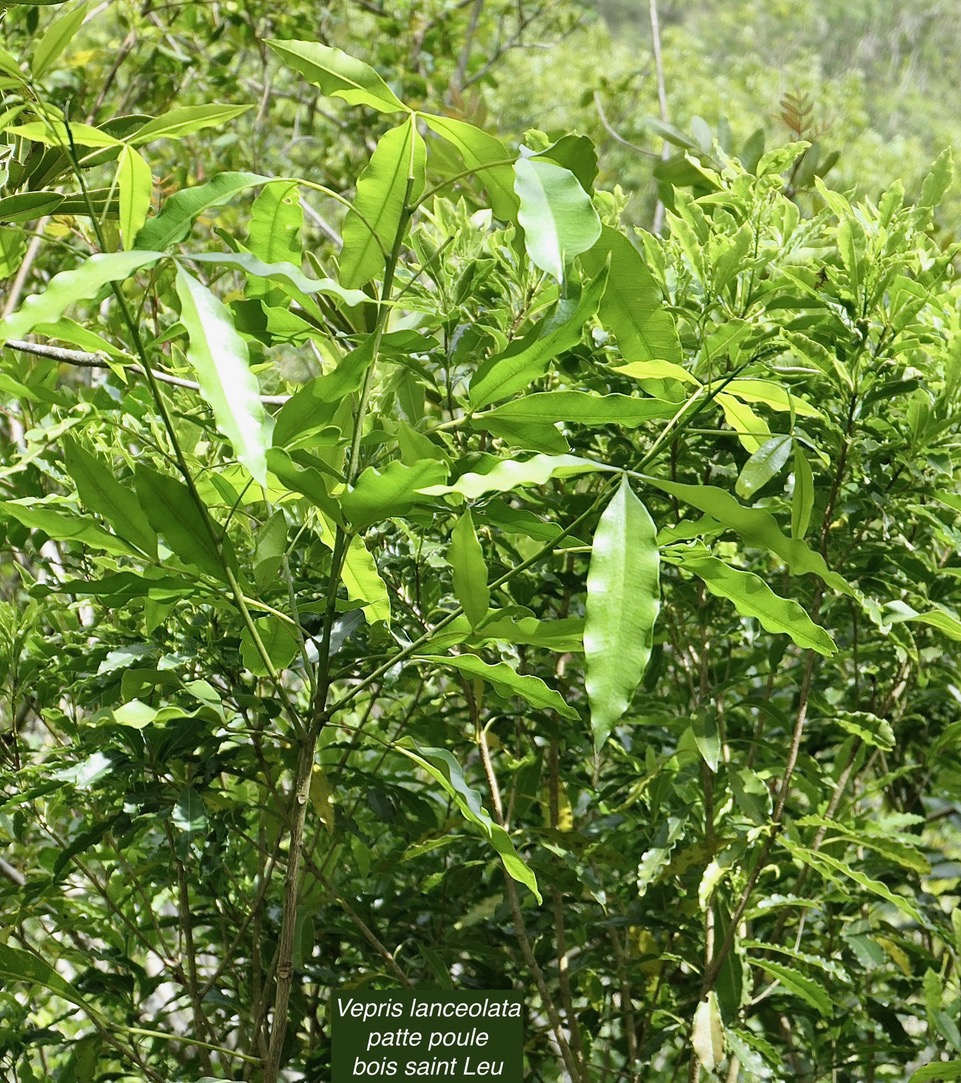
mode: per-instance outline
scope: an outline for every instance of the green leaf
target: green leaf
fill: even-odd
[[[0,976],[7,982],[22,982],[40,986],[81,1008],[93,1019],[98,1018],[98,1014],[73,985],[59,975],[55,969],[38,956],[0,943]]]
[[[299,199],[299,185],[293,181],[278,181],[265,186],[253,203],[248,230],[247,247],[252,255],[266,264],[288,263],[299,266],[301,262],[301,243],[300,236],[303,226],[303,211]],[[270,292],[266,285],[257,278],[248,282],[247,297],[270,297]],[[280,300],[272,300],[267,303],[278,304]]]
[[[339,49],[312,42],[293,40],[286,41],[266,39],[266,44],[276,52],[288,66],[292,67],[329,96],[338,97],[353,105],[366,105],[381,112],[391,113],[408,110],[373,68]]]
[[[141,145],[160,138],[179,139],[211,126],[222,126],[250,109],[252,105],[229,105],[216,103],[206,105],[182,107],[170,111],[152,120],[140,128],[128,141],[132,146]]]
[[[211,521],[209,529],[188,488],[175,478],[161,474],[143,464],[138,464],[135,471],[136,489],[140,504],[151,525],[179,558],[188,564],[193,565],[220,581],[226,581],[225,564],[238,574],[238,567],[232,545],[219,525]]]
[[[586,660],[586,685],[591,707],[591,724],[596,750],[600,750],[628,706],[650,658],[654,625],[659,609],[659,559],[655,526],[645,506],[637,499],[626,476],[600,518],[594,537],[588,574],[584,645]]]
[[[588,472],[614,469],[597,463],[570,455],[537,455],[525,461],[502,460],[487,474],[467,472],[450,485],[433,485],[421,490],[425,495],[443,495],[449,493],[457,493],[472,501],[489,492],[506,492],[523,485],[542,485],[555,476],[565,477]]]
[[[598,395],[575,391],[537,393],[516,399],[483,414],[473,416],[471,422],[474,427],[487,428],[490,421],[528,422],[550,424],[560,422],[595,426],[607,424],[638,425],[653,419],[666,419],[675,416],[677,405],[653,398],[635,397],[616,394]]]
[[[296,628],[289,623],[271,615],[268,615],[255,621],[258,634],[275,672],[279,672],[289,667],[300,649],[300,639]],[[241,638],[241,654],[245,667],[257,677],[269,677],[267,666],[256,645],[249,629],[244,628]]]
[[[230,312],[214,294],[179,266],[175,285],[181,304],[181,321],[187,329],[189,340],[187,356],[196,371],[202,395],[212,408],[218,429],[231,443],[238,458],[260,485],[267,486],[266,452],[269,445],[266,415],[259,396],[259,386],[255,375],[250,370],[247,344],[235,329]]]
[[[609,277],[599,310],[601,323],[613,332],[622,358],[629,361],[661,360],[679,363],[683,357],[673,318],[664,305],[660,289],[640,253],[629,239],[606,225],[597,243],[580,257],[581,264],[589,274],[596,275],[609,262]]]
[[[86,451],[72,438],[64,438],[64,460],[67,471],[76,483],[79,496],[88,509],[102,516],[118,534],[153,558],[157,556],[157,536],[144,514],[136,495],[129,485],[117,480],[114,470]]]
[[[844,731],[857,737],[870,746],[891,752],[896,746],[895,735],[889,722],[869,712],[859,711],[854,712],[838,711],[832,715],[834,720]]]
[[[744,499],[749,499],[782,471],[790,456],[793,442],[790,435],[775,435],[765,442],[751,455],[742,468],[735,486],[736,493]]]
[[[354,487],[341,497],[341,505],[346,516],[357,529],[362,530],[374,523],[395,515],[401,515],[418,502],[423,502],[424,489],[435,485],[448,474],[446,466],[437,460],[422,460],[411,466],[396,460],[387,465],[382,472],[370,466],[360,474]]]
[[[293,263],[285,262],[268,264],[249,253],[196,253],[186,254],[176,258],[198,263],[229,267],[254,276],[280,281],[305,294],[325,293],[337,296],[349,306],[355,306],[370,299],[360,290],[343,288],[340,284],[329,278],[316,279],[304,274]]]
[[[789,992],[797,996],[816,1010],[825,1018],[830,1018],[834,1011],[834,1002],[821,984],[789,967],[756,957],[751,957],[750,963],[764,971],[774,978]]]
[[[72,40],[81,26],[87,13],[87,3],[83,3],[55,20],[46,30],[37,45],[31,60],[31,71],[34,79],[42,79]]]
[[[682,554],[679,565],[703,581],[712,594],[731,600],[740,614],[758,620],[768,632],[787,634],[800,648],[811,649],[827,657],[836,653],[837,647],[826,631],[814,623],[798,603],[785,599],[774,593],[763,579],[753,573],[733,568],[715,557]]]
[[[390,623],[391,613],[390,594],[373,557],[362,538],[356,535],[351,538],[345,558],[341,576],[350,600],[358,600],[364,602],[363,611],[368,624],[373,624],[379,621]]]
[[[514,177],[513,166],[507,161],[513,157],[499,139],[472,125],[452,118],[423,114],[421,118],[428,127],[456,148],[467,168],[474,171],[478,180],[486,189],[490,198],[493,215],[502,221],[512,221],[516,218],[519,202],[514,189]]]
[[[924,180],[922,184],[921,194],[918,205],[924,208],[933,208],[937,206],[953,182],[953,155],[949,147],[941,151]]]
[[[711,486],[682,484],[645,476],[645,481],[714,518],[739,535],[746,543],[766,548],[782,558],[792,575],[816,574],[828,585],[843,594],[854,596],[853,588],[839,575],[829,569],[820,554],[813,551],[801,540],[785,538],[772,515],[763,509],[745,508],[726,491]]]
[[[359,390],[363,383],[366,373],[373,361],[374,337],[370,336],[362,344],[342,358],[331,372],[312,379],[295,392],[277,415],[273,435],[274,447],[289,447],[323,429],[330,423],[344,397]]]
[[[54,213],[63,201],[64,197],[56,192],[41,191],[37,192],[23,192],[0,198],[0,221],[12,223],[30,221]]]
[[[489,682],[502,696],[518,695],[535,708],[554,711],[563,717],[572,720],[579,719],[578,712],[566,702],[561,695],[536,676],[519,674],[505,662],[490,664],[472,654],[455,655],[416,655],[415,661],[432,663],[438,666],[451,666],[467,676],[480,678]]]
[[[465,819],[479,827],[491,843],[500,857],[506,872],[516,881],[528,887],[540,903],[542,899],[534,874],[517,855],[510,837],[504,829],[492,821],[490,816],[484,808],[477,792],[468,786],[460,766],[451,754],[444,749],[422,748],[415,751],[398,744],[393,746],[395,750],[411,759],[430,775],[452,798]]]
[[[954,1061],[936,1062],[924,1066],[913,1073],[907,1083],[944,1083],[948,1081],[961,1079],[961,1060]]]
[[[145,224],[136,239],[138,248],[153,250],[164,250],[187,237],[195,219],[206,210],[228,203],[235,195],[252,187],[267,183],[270,178],[251,173],[239,172],[226,172],[217,175],[207,183],[177,191],[166,200],[159,215]]]
[[[698,1003],[693,1019],[691,1043],[698,1060],[708,1074],[713,1072],[724,1056],[724,1030],[716,993],[712,991]]]
[[[378,275],[384,275],[387,257],[393,247],[406,212],[407,205],[419,196],[425,187],[426,147],[412,119],[386,132],[379,141],[366,168],[358,179],[356,196],[343,224],[343,247],[340,259],[341,280],[347,288],[361,287]]]
[[[486,615],[490,605],[490,591],[488,587],[488,572],[481,546],[477,538],[469,508],[458,521],[453,530],[447,559],[452,568],[454,593],[465,613],[473,630]]]
[[[128,144],[122,148],[118,161],[118,167],[116,176],[120,203],[120,226],[124,247],[129,249],[134,247],[136,238],[145,221],[150,208],[152,195],[152,177],[150,169],[143,157]]]
[[[471,382],[469,395],[472,409],[476,410],[499,400],[508,398],[519,391],[528,389],[533,381],[544,375],[551,360],[563,351],[571,348],[580,342],[585,325],[595,312],[605,287],[607,271],[603,267],[598,275],[586,285],[574,307],[562,302],[553,315],[538,322],[530,332],[510,345],[503,353],[487,360],[478,368]]]
[[[6,129],[10,134],[51,147],[69,148],[72,142],[78,146],[91,147],[107,147],[122,146],[122,141],[100,129],[84,123],[71,123],[69,127],[61,120],[47,120],[31,122]]]
[[[95,298],[104,285],[125,279],[140,269],[153,264],[163,257],[162,253],[154,251],[133,251],[93,255],[77,268],[61,272],[52,278],[43,293],[27,298],[18,311],[0,321],[0,342],[13,338],[21,338],[28,334],[39,324],[58,320],[72,303]]]
[[[534,158],[520,158],[515,163],[515,190],[519,198],[518,219],[524,230],[525,246],[532,262],[559,282],[563,281],[566,268],[575,257],[591,248],[601,234],[601,224],[590,198],[571,171],[546,160]]]
[[[0,502],[0,516],[10,516],[32,530],[40,530],[55,540],[74,542],[117,555],[131,555],[131,548],[128,543],[106,531],[93,520],[78,514],[65,504],[48,504],[33,498],[23,498],[15,500]]]
[[[793,473],[794,481],[791,510],[791,532],[794,539],[803,540],[809,526],[815,498],[815,494],[813,474],[809,462],[800,447],[796,445],[794,451]]]
[[[628,363],[627,365],[614,367],[616,371],[638,380],[652,380],[673,379],[700,387],[701,383],[695,376],[680,365],[666,360],[649,360]]]
[[[724,393],[718,393],[715,400],[721,407],[727,422],[736,433],[739,441],[746,450],[753,455],[771,438],[771,433],[763,419],[748,406],[735,397]]]
[[[756,379],[734,379],[723,383],[724,392],[746,402],[759,402],[777,411],[792,412],[797,415],[823,418],[823,414],[790,390],[774,382]]]
[[[924,928],[930,928],[930,923],[918,908],[907,898],[893,892],[882,882],[874,879],[855,869],[847,863],[822,851],[818,852],[801,847],[782,834],[778,841],[788,849],[793,856],[811,867],[822,876],[836,883],[851,882],[891,904],[903,914]]]

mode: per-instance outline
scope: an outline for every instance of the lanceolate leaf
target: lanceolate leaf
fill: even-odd
[[[821,984],[789,967],[753,956],[750,961],[755,966],[763,970],[778,981],[786,990],[794,994],[814,1008],[824,1017],[830,1017],[833,1013],[834,1008],[831,998]]]
[[[455,119],[427,114],[421,117],[426,125],[457,149],[467,168],[475,171],[477,180],[489,193],[493,215],[503,221],[513,221],[516,217],[519,201],[514,189],[514,170],[508,159],[512,157],[500,140],[475,126]],[[489,165],[494,162],[502,164]]]
[[[162,250],[184,239],[189,233],[194,220],[205,210],[227,203],[237,194],[252,187],[268,182],[270,178],[251,173],[237,172],[226,172],[218,175],[205,184],[179,190],[167,199],[160,214],[145,224],[137,237],[137,246],[143,249]]]
[[[482,549],[476,535],[469,508],[460,518],[454,528],[448,553],[448,561],[452,567],[454,591],[473,629],[485,617],[490,605],[490,591],[488,587],[488,573]]]
[[[21,338],[28,334],[39,324],[58,320],[70,305],[94,298],[105,284],[122,280],[163,258],[163,253],[155,251],[133,251],[129,252],[93,255],[77,268],[61,272],[52,279],[43,293],[27,298],[19,311],[0,321],[0,342],[13,338]]]
[[[54,64],[63,51],[70,43],[80,28],[87,13],[88,5],[83,3],[60,17],[48,27],[38,43],[31,60],[31,69],[34,79],[41,80]]]
[[[525,232],[525,244],[532,263],[559,281],[564,279],[566,266],[578,255],[592,247],[601,234],[601,224],[590,198],[571,171],[549,161],[535,158],[520,158],[515,163],[515,189],[520,201],[518,219]]]
[[[313,42],[269,39],[265,42],[281,57],[286,64],[299,72],[329,96],[338,97],[353,105],[366,105],[381,112],[388,113],[407,110],[406,106],[399,100],[373,68],[338,49]]]
[[[792,439],[789,435],[776,435],[767,440],[751,456],[744,465],[735,486],[736,493],[744,499],[749,499],[782,471],[791,453]]]
[[[157,535],[149,523],[131,486],[118,481],[112,469],[82,448],[77,442],[69,438],[64,441],[65,463],[67,470],[76,483],[80,498],[89,510],[102,515],[118,534],[133,543],[150,556],[155,557],[157,552]]]
[[[76,987],[60,976],[52,966],[40,957],[28,952],[5,945],[0,945],[0,976],[6,982],[22,982],[31,985],[39,985],[69,1002],[84,1009],[90,1017],[97,1018],[97,1013]]]
[[[484,362],[478,369],[470,385],[470,404],[476,410],[528,388],[531,383],[545,374],[550,363],[559,353],[574,346],[581,340],[585,325],[597,309],[606,281],[606,268],[602,268],[598,275],[586,285],[572,311],[560,308],[550,317],[539,322],[527,335],[513,343],[501,354]]]
[[[603,465],[570,455],[537,455],[525,461],[502,460],[489,473],[481,474],[470,472],[464,474],[451,485],[434,485],[420,490],[427,495],[441,495],[449,493],[459,493],[472,501],[489,492],[505,492],[523,485],[542,485],[551,478],[609,469]]]
[[[841,576],[830,570],[820,554],[811,550],[802,540],[785,538],[770,512],[755,508],[746,508],[727,492],[712,486],[683,484],[646,476],[645,481],[714,518],[736,533],[747,543],[764,547],[781,557],[793,575],[812,573],[818,575],[828,585],[846,595],[853,595],[854,591]]]
[[[349,306],[354,306],[370,299],[362,291],[354,289],[344,289],[340,284],[329,278],[316,279],[302,273],[300,269],[290,262],[266,263],[249,253],[225,253],[194,253],[177,258],[188,259],[193,262],[224,266],[245,272],[246,274],[286,283],[305,294],[324,293],[337,296]]]
[[[534,874],[517,855],[510,837],[505,829],[494,823],[484,807],[478,794],[467,784],[460,766],[451,754],[445,749],[423,748],[413,751],[401,745],[395,745],[394,749],[410,758],[438,782],[454,801],[463,818],[481,829],[499,855],[506,871],[513,879],[527,886],[540,903],[542,899]]]
[[[211,291],[178,266],[176,286],[181,303],[181,319],[189,335],[188,359],[196,370],[202,394],[211,407],[219,430],[229,439],[238,458],[259,484],[266,486],[266,451],[269,444],[266,415],[259,397],[259,384],[250,369],[247,344],[234,327],[230,312]]]
[[[793,469],[794,481],[794,490],[792,495],[791,518],[791,537],[802,540],[807,532],[814,504],[815,494],[813,473],[807,458],[800,446],[796,445],[794,449]]]
[[[610,227],[605,226],[597,243],[580,257],[581,265],[591,274],[596,275],[609,261],[610,271],[607,285],[600,307],[601,322],[614,333],[622,357],[627,361],[659,360],[681,362],[682,354],[673,318],[664,306],[660,291],[642,256],[629,239]]]
[[[140,504],[150,523],[182,561],[195,566],[218,580],[226,581],[224,567],[226,563],[237,574],[237,560],[229,540],[218,524],[211,524],[213,536],[186,485],[174,478],[160,473],[142,464],[138,464],[135,471],[136,489]]]
[[[519,674],[505,662],[490,664],[471,654],[446,656],[419,655],[416,660],[433,663],[439,666],[451,666],[467,676],[478,677],[489,682],[502,694],[520,696],[535,708],[555,711],[563,717],[573,720],[578,718],[578,712],[566,702],[561,695],[536,676]]]
[[[225,124],[250,109],[252,105],[229,105],[212,103],[208,105],[185,107],[175,109],[152,120],[139,129],[129,140],[131,145],[140,145],[160,138],[179,139],[207,127]]]
[[[353,208],[346,217],[343,229],[343,245],[340,264],[342,284],[349,288],[361,287],[378,275],[384,274],[387,257],[393,247],[405,213],[405,203],[418,197],[424,189],[426,162],[426,149],[412,119],[387,132],[381,137],[367,166],[358,181]]]
[[[515,399],[484,414],[476,415],[471,419],[474,426],[484,428],[487,420],[551,424],[559,422],[588,425],[620,424],[634,426],[653,419],[665,419],[674,417],[678,405],[653,398],[628,396],[613,394],[601,396],[575,391],[562,392],[543,392]]]
[[[836,653],[837,648],[829,634],[813,622],[801,606],[774,593],[760,577],[749,572],[732,568],[717,558],[710,556],[685,556],[681,559],[681,566],[701,579],[712,594],[731,600],[741,615],[757,619],[767,631],[787,634],[800,647],[814,650],[826,657]]]
[[[146,219],[150,206],[152,194],[152,179],[151,170],[141,155],[128,144],[122,148],[118,161],[117,180],[120,202],[120,226],[125,248],[129,249],[134,247],[135,240]]]
[[[586,660],[586,685],[591,707],[591,724],[596,747],[599,751],[626,710],[647,666],[653,643],[653,629],[659,609],[659,559],[654,522],[625,477],[601,517],[594,536],[588,577],[584,644]]]
[[[252,206],[248,233],[247,246],[251,254],[266,264],[287,263],[300,267],[301,259],[301,242],[300,235],[303,225],[303,210],[299,201],[299,186],[294,181],[280,181],[266,185]],[[248,297],[263,297],[268,295],[267,284],[255,278],[248,281],[247,292]]]
[[[45,503],[37,499],[24,498],[0,502],[0,517],[12,517],[30,529],[42,531],[55,540],[73,542],[117,555],[129,555],[132,549],[124,540],[111,534],[90,518],[78,514],[67,505]]]

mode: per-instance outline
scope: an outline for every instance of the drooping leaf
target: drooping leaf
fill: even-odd
[[[219,431],[228,438],[238,458],[260,485],[267,486],[266,452],[270,442],[266,415],[259,396],[259,384],[250,369],[247,344],[235,329],[230,312],[210,290],[178,266],[176,286],[181,305],[181,321],[187,329],[189,341],[187,356],[196,371],[202,395],[212,408]]]
[[[793,469],[794,483],[791,510],[791,532],[794,539],[803,540],[809,526],[814,504],[815,495],[813,474],[808,460],[801,448],[796,445],[794,451]]]
[[[532,262],[559,282],[563,281],[566,268],[575,257],[591,248],[600,236],[601,224],[590,198],[570,171],[550,161],[536,158],[519,158],[515,163],[515,190],[519,199],[518,219],[524,230],[525,246]]]
[[[541,321],[526,335],[512,343],[503,353],[487,360],[478,368],[470,386],[470,406],[476,410],[529,388],[533,381],[544,375],[551,360],[563,351],[571,348],[579,342],[583,334],[585,325],[597,309],[606,281],[606,268],[602,268],[598,275],[585,285],[574,307],[559,306],[554,315]]]
[[[838,650],[833,640],[824,629],[816,625],[797,602],[779,597],[758,575],[742,570],[733,568],[713,556],[683,554],[681,558],[681,566],[702,580],[711,594],[731,600],[741,615],[757,619],[768,632],[788,634],[799,647],[813,650],[825,656],[832,656]]]
[[[691,1043],[697,1058],[708,1073],[712,1073],[723,1058],[724,1052],[724,1030],[716,993],[712,990],[698,1004],[693,1018]]]
[[[269,182],[270,178],[251,173],[239,172],[224,172],[204,184],[178,190],[166,200],[159,215],[145,224],[136,238],[138,248],[157,251],[165,249],[187,237],[195,219],[206,210],[227,203],[237,194],[250,188]]]
[[[55,540],[74,542],[117,555],[130,555],[132,549],[127,542],[103,529],[97,522],[73,511],[68,505],[49,503],[33,498],[22,498],[0,502],[0,517],[12,517],[30,529],[42,531]]]
[[[0,976],[7,982],[21,982],[42,987],[83,1009],[90,1017],[96,1019],[99,1015],[75,986],[59,975],[51,965],[37,955],[0,943]]]
[[[129,144],[133,146],[141,145],[157,139],[179,139],[208,127],[223,125],[252,108],[252,105],[231,105],[216,103],[202,105],[181,107],[172,110],[146,123],[129,140]]]
[[[27,298],[18,311],[0,321],[0,342],[13,338],[21,338],[28,334],[40,323],[56,322],[71,304],[94,298],[106,283],[121,281],[143,268],[154,264],[163,257],[162,253],[154,251],[132,251],[119,253],[95,254],[78,267],[59,273],[52,278],[44,292]]]
[[[834,1014],[834,1004],[831,997],[821,984],[792,968],[757,957],[751,957],[751,963],[777,980],[783,988],[797,996],[816,1010],[826,1019]]]
[[[725,393],[718,393],[715,400],[721,407],[727,422],[735,432],[740,443],[752,456],[772,437],[766,422],[740,399]]]
[[[389,113],[408,110],[372,67],[338,49],[314,42],[266,39],[266,44],[276,52],[288,66],[299,72],[329,96],[338,97],[353,105],[366,105],[381,112]]]
[[[766,548],[782,558],[793,576],[812,572],[834,589],[846,595],[853,595],[854,591],[839,574],[831,571],[820,554],[811,550],[802,540],[785,538],[770,512],[755,508],[746,508],[726,491],[712,486],[682,484],[645,475],[646,482],[695,507],[737,533],[746,543]]]
[[[125,249],[134,248],[136,238],[145,221],[150,208],[152,193],[152,177],[150,168],[140,154],[129,145],[124,145],[120,153],[116,175],[120,204],[120,227]]]
[[[413,119],[385,133],[379,141],[367,166],[358,180],[356,197],[343,225],[343,247],[340,261],[341,279],[345,287],[360,288],[377,275],[384,275],[387,256],[393,247],[404,218],[406,205],[422,193],[425,181],[426,149]]]
[[[661,360],[676,363],[682,361],[682,353],[673,318],[665,307],[660,291],[642,256],[629,239],[610,227],[605,225],[597,242],[580,257],[581,264],[589,274],[596,275],[609,262],[609,277],[599,310],[601,322],[614,333],[622,357],[627,361]]]
[[[553,477],[565,477],[587,472],[612,469],[601,464],[570,455],[537,455],[525,461],[502,460],[487,474],[467,472],[450,485],[433,485],[420,490],[426,495],[443,495],[449,493],[458,493],[470,500],[475,500],[489,492],[506,492],[523,485],[541,485]]]
[[[225,581],[225,564],[237,574],[237,561],[232,545],[221,527],[212,521],[208,524],[186,485],[177,479],[160,473],[141,463],[135,469],[136,489],[140,504],[150,524],[182,561],[195,566],[220,581]]]
[[[475,126],[452,118],[425,114],[421,116],[427,126],[457,149],[467,168],[475,171],[477,180],[489,193],[493,215],[502,221],[512,221],[516,218],[519,201],[514,189],[514,174],[511,162],[512,157],[500,140]]]
[[[451,666],[469,677],[478,677],[491,683],[500,694],[508,696],[515,695],[519,696],[538,709],[552,710],[568,719],[577,720],[579,716],[577,711],[567,703],[561,695],[536,676],[520,674],[505,662],[490,664],[473,654],[454,655],[417,655],[416,660],[442,666]]]
[[[654,522],[625,477],[600,518],[593,540],[588,577],[584,645],[586,660],[586,686],[591,706],[591,725],[596,749],[603,747],[614,726],[627,709],[646,668],[653,644],[653,629],[659,609],[659,557]]]
[[[473,629],[487,614],[490,604],[490,591],[488,587],[488,572],[481,545],[478,541],[470,511],[467,508],[453,529],[448,554],[448,561],[452,567],[454,592]]]
[[[415,762],[433,778],[451,796],[465,820],[478,826],[491,843],[500,857],[506,871],[511,878],[528,887],[540,903],[542,899],[534,874],[518,856],[511,840],[505,829],[494,823],[484,807],[478,794],[467,784],[460,766],[451,754],[445,749],[421,748],[415,751],[397,743],[393,748]]]
[[[143,512],[136,495],[129,485],[118,481],[113,470],[81,447],[75,440],[67,437],[64,441],[64,459],[67,470],[76,483],[80,498],[89,510],[103,516],[117,534],[134,544],[151,557],[157,557],[157,536]]]

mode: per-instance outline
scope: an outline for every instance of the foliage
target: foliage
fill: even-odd
[[[530,1079],[730,1080],[951,1078],[961,1057],[957,848],[958,752],[958,412],[961,378],[956,249],[939,244],[933,216],[951,182],[950,154],[939,156],[912,202],[896,181],[875,201],[832,188],[811,169],[803,209],[796,190],[804,139],[742,161],[714,143],[659,180],[668,214],[663,238],[624,224],[625,196],[599,188],[597,153],[588,137],[530,131],[519,149],[430,97],[423,50],[394,81],[336,44],[290,32],[306,15],[223,8],[262,57],[261,108],[253,115],[238,67],[223,77],[218,102],[175,102],[192,25],[209,44],[222,14],[190,4],[142,57],[143,113],[78,119],[66,102],[87,76],[56,67],[78,24],[77,8],[50,16],[26,59],[6,58],[4,252],[15,298],[31,272],[44,279],[0,319],[6,425],[0,518],[7,548],[0,628],[4,865],[0,1058],[13,1079],[327,1079],[333,987],[523,988],[528,995],[527,1070]],[[275,171],[258,133],[276,97],[285,124],[314,93],[312,108],[351,117],[352,138],[317,171],[289,151]],[[486,71],[469,40],[438,62],[446,79]],[[37,223],[44,250],[28,245],[23,223]]]

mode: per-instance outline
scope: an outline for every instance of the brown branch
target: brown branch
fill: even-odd
[[[111,360],[107,354],[81,351],[33,343],[22,340],[9,339],[2,345],[6,348],[16,350],[77,367],[86,368],[109,368]],[[166,373],[152,368],[150,373],[157,381],[199,392],[201,386],[193,381]],[[289,399],[290,395],[262,395],[259,400],[266,405],[284,405]],[[124,368],[140,375],[147,375],[145,368],[138,363],[125,363]]]

